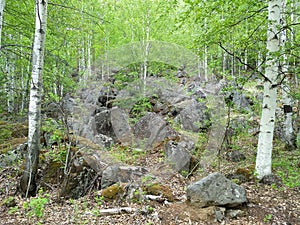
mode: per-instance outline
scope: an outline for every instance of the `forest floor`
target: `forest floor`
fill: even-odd
[[[20,195],[15,193],[19,177],[16,176],[16,167],[7,167],[1,171],[0,179],[1,187],[1,196],[2,202],[0,208],[0,220],[2,225],[31,224],[122,224],[234,224],[289,224],[293,225],[300,224],[300,187],[290,188],[285,186],[279,187],[267,185],[252,181],[241,184],[246,189],[248,201],[246,205],[240,208],[244,211],[244,215],[230,219],[226,219],[220,223],[212,220],[208,211],[196,209],[184,203],[185,197],[185,186],[197,178],[195,177],[187,179],[176,173],[165,173],[162,177],[162,182],[170,187],[175,197],[175,202],[145,200],[140,202],[127,202],[119,199],[115,200],[106,200],[101,198],[101,191],[96,191],[92,192],[86,196],[76,200],[68,199],[70,200],[57,199],[56,190],[44,192],[32,199],[24,199]],[[114,209],[116,214],[111,215],[107,209]],[[146,158],[147,162],[156,162],[156,159]],[[229,165],[222,165],[224,168]]]
[[[145,224],[167,224],[239,224],[243,225],[266,224],[288,224],[293,225],[300,224],[300,190],[299,181],[291,178],[299,179],[299,164],[295,164],[293,159],[299,160],[299,151],[277,151],[275,147],[274,162],[278,162],[276,168],[286,175],[285,185],[269,185],[260,183],[254,178],[240,184],[246,189],[248,203],[238,208],[244,212],[237,217],[218,222],[212,219],[213,209],[209,208],[197,209],[185,203],[187,185],[205,176],[204,172],[199,170],[188,178],[174,172],[161,160],[164,156],[161,151],[154,151],[143,154],[133,160],[129,155],[125,157],[125,163],[148,168],[154,175],[160,179],[160,183],[170,188],[174,197],[173,202],[162,199],[153,200],[145,199],[130,202],[120,197],[112,200],[103,198],[100,190],[94,190],[80,199],[63,199],[57,197],[59,185],[50,187],[49,189],[39,193],[36,197],[28,199],[22,198],[17,189],[20,177],[21,162],[16,165],[7,166],[0,168],[0,225],[33,224],[123,224]],[[255,147],[250,145],[256,141],[249,140],[248,145],[241,148],[246,157],[246,161],[236,162],[220,159],[220,164],[209,172],[220,172],[225,175],[233,172],[240,167],[246,168],[253,167],[255,152]],[[287,170],[280,167],[281,159],[293,162]]]

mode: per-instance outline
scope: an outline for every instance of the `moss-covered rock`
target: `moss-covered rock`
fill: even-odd
[[[254,165],[252,165],[245,167],[241,167],[237,168],[236,172],[234,172],[238,175],[243,175],[246,179],[248,181],[252,179],[253,179],[254,175],[255,167]]]
[[[171,188],[165,185],[164,185],[157,183],[151,183],[153,184],[148,184],[143,186],[142,188],[145,193],[147,194],[154,195],[161,195],[167,199],[169,201],[174,201],[174,197]]]
[[[102,196],[106,198],[107,199],[111,199],[109,200],[115,199],[124,193],[125,184],[123,183],[120,184],[118,183],[115,184],[110,186],[102,190]]]
[[[60,184],[62,180],[63,172],[63,168],[62,170],[63,165],[61,162],[57,162],[53,161],[55,162],[50,162],[46,169],[44,171],[42,179],[42,183],[45,183],[53,185],[56,184]]]

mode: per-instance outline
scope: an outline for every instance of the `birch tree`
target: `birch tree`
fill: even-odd
[[[42,79],[44,59],[44,49],[46,34],[47,8],[47,0],[36,0],[35,15],[36,16],[35,23],[35,34],[33,46],[32,63],[31,85],[30,92],[30,97],[28,119],[29,123],[28,138],[28,146],[26,160],[26,166],[23,174],[21,178],[20,185],[21,190],[25,196],[32,196],[36,194],[36,179],[38,166],[40,146],[40,137],[41,115],[41,105],[42,87],[43,83]]]
[[[0,48],[1,46],[1,41],[2,29],[3,19],[3,15],[5,4],[5,0],[0,0]]]
[[[260,123],[260,129],[256,161],[256,170],[258,178],[261,178],[272,173],[271,169],[272,157],[273,138],[274,130],[275,119],[275,115],[277,92],[277,80],[279,73],[279,69],[278,56],[280,43],[279,39],[279,35],[281,8],[281,0],[270,0],[268,7],[268,19],[267,42],[267,53],[266,66],[264,86],[264,92],[262,109],[262,113]]]
[[[282,99],[284,116],[283,127],[283,137],[282,137],[285,143],[288,148],[293,148],[294,146],[294,139],[293,122],[292,115],[293,117],[292,103],[292,99],[290,94],[291,80],[292,76],[288,73],[289,68],[288,61],[288,56],[285,50],[286,48],[286,41],[288,41],[287,33],[287,29],[282,29],[280,41],[281,41],[281,45],[283,52],[284,50],[282,65],[281,70],[283,78],[282,78],[284,81],[282,85]],[[281,19],[282,27],[286,26],[285,10],[286,12],[286,0],[282,0],[282,10],[281,8],[282,14]]]

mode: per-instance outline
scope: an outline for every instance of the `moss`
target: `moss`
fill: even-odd
[[[106,198],[107,199],[115,199],[123,193],[124,193],[124,188],[125,184],[121,184],[117,183],[102,190],[102,196]]]
[[[50,184],[56,184],[60,183],[61,180],[59,175],[63,175],[62,169],[63,164],[60,162],[52,161],[54,162],[50,162],[50,163],[44,172],[43,175],[42,181],[45,183]]]
[[[12,134],[11,134],[13,138],[23,138],[28,136],[28,126],[27,124],[17,123],[18,124],[13,124],[12,129]]]
[[[7,140],[5,143],[1,144],[0,145],[0,154],[5,154],[9,152],[9,151],[18,147],[19,145],[24,143],[28,139],[24,138],[14,138],[10,140]]]
[[[254,173],[255,169],[254,165],[251,165],[247,167],[243,167],[237,168],[236,172],[235,172],[236,174],[246,176],[244,177],[248,180],[250,180],[254,177]]]
[[[148,184],[142,187],[143,191],[147,194],[154,195],[161,195],[166,198],[170,201],[174,201],[174,197],[172,193],[172,191],[168,186],[162,185],[158,183],[154,183],[152,184]]]

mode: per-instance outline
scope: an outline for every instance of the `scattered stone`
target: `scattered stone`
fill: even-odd
[[[214,212],[215,216],[215,220],[218,222],[222,222],[224,220],[225,216],[225,214],[226,208],[222,207],[215,207]]]
[[[267,175],[263,177],[260,181],[260,183],[261,183],[265,184],[270,185],[274,184],[279,187],[283,185],[282,179],[278,176],[274,174],[269,174],[271,175]]]
[[[241,91],[234,91],[233,94],[233,103],[237,109],[242,110],[248,110],[248,112],[251,108],[251,105],[252,103],[249,98],[245,96],[245,94]]]
[[[194,143],[192,146],[189,142],[183,141],[179,142],[169,141],[166,145],[166,152],[165,150],[167,162],[169,162],[172,164],[173,168],[176,172],[181,172],[186,171],[184,172],[189,172],[190,165],[191,159],[191,151],[194,147]]]
[[[208,176],[195,183],[191,184],[187,187],[187,201],[191,204],[198,207],[217,206],[234,207],[246,202],[247,201],[245,189],[243,187],[232,182],[223,175],[219,173],[213,173]]]
[[[112,125],[111,120],[111,113],[109,109],[108,109],[96,114],[95,116],[95,120],[96,130],[98,134],[103,134],[108,136],[114,138],[115,136]]]
[[[237,150],[233,150],[235,151],[231,151],[227,153],[227,158],[229,161],[236,162],[240,162],[245,160],[246,158],[246,156],[244,154]]]
[[[103,147],[104,148],[110,148],[114,143],[113,139],[112,138],[102,134],[99,134],[95,135],[92,139],[93,143],[97,144]]]
[[[136,179],[141,177],[145,175],[148,171],[144,168],[143,167],[127,166],[111,165],[113,166],[108,166],[103,172],[101,182],[101,188],[103,189],[109,186],[118,182],[122,182],[124,183],[136,180]]]
[[[243,211],[239,209],[227,209],[225,214],[226,218],[232,219],[236,219],[236,218],[245,216],[246,213]]]

